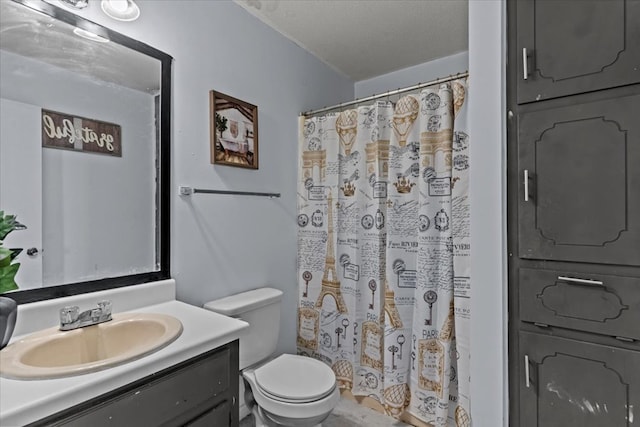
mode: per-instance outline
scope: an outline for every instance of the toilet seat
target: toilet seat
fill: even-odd
[[[266,413],[271,420],[283,419],[296,420],[301,425],[316,425],[329,415],[340,399],[340,392],[333,370],[320,361],[302,356],[292,355],[282,355],[259,367],[243,369],[242,374],[243,378],[248,382],[255,403]],[[312,376],[324,371],[324,375],[315,385],[311,384],[306,372],[301,372],[302,367],[306,367]],[[289,384],[296,382],[300,387],[296,393],[295,385],[290,389],[269,382],[274,381],[277,375],[284,375],[277,379]],[[261,370],[262,387],[257,383],[256,372]],[[279,422],[279,424],[292,425],[288,423]],[[304,363],[310,359],[311,363]],[[307,359],[302,361],[297,358]],[[304,383],[304,387],[299,385]],[[321,367],[317,367],[319,363]]]
[[[307,357],[288,354],[283,354],[255,370],[256,384],[265,395],[272,399],[289,403],[305,403],[320,400],[331,394],[336,387],[335,374],[327,365],[320,361]]]
[[[333,393],[335,386],[332,390],[328,391],[325,395],[318,399],[303,400],[299,399],[288,399],[276,396],[261,388],[260,387],[260,392],[266,397],[274,401],[289,404],[294,404],[312,403],[321,400],[326,397]]]

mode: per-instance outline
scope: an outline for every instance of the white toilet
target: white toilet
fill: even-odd
[[[338,403],[340,395],[334,372],[325,363],[308,357],[286,354],[273,358],[279,334],[282,291],[271,288],[261,288],[205,303],[204,308],[228,316],[242,319],[250,324],[248,331],[240,337],[239,366],[242,373],[240,380],[240,419],[248,414],[249,409],[253,413],[257,427],[286,426],[314,426],[326,419]],[[243,377],[250,386],[243,393],[244,385]]]

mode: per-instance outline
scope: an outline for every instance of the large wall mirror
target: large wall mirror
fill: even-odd
[[[0,210],[15,216],[27,229],[12,231],[3,242],[5,248],[23,248],[14,261],[21,264],[15,279],[19,288],[3,294],[23,303],[169,278],[169,185],[171,57],[145,44],[86,20],[64,9],[42,1],[25,0],[3,1],[0,6]]]

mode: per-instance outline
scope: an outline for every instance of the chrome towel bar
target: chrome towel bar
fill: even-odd
[[[184,186],[179,186],[179,196],[189,196],[195,193],[217,194],[228,195],[260,196],[264,197],[277,198],[281,197],[281,193],[261,192],[236,191],[228,190],[221,190],[201,189]]]

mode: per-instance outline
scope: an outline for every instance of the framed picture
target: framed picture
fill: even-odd
[[[213,90],[210,93],[210,117],[211,163],[253,169],[258,169],[258,111],[256,106]]]

